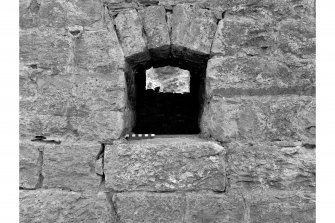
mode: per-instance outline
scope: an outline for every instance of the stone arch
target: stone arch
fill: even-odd
[[[188,4],[181,4],[175,6],[172,11],[168,11],[162,6],[150,6],[142,10],[131,9],[120,12],[114,19],[116,32],[124,53],[126,64],[125,73],[127,85],[128,103],[128,112],[126,115],[125,131],[129,131],[134,127],[136,116],[135,108],[138,91],[136,85],[144,72],[151,67],[173,66],[191,71],[191,93],[197,96],[196,116],[199,128],[200,124],[202,109],[205,99],[205,80],[207,63],[210,56],[211,48],[217,27],[217,19],[212,11]]]

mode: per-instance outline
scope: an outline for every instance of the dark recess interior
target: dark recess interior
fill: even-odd
[[[135,89],[135,98],[132,99],[135,112],[135,124],[132,130],[133,133],[142,134],[150,133],[157,134],[200,134],[199,119],[202,112],[202,106],[204,102],[203,98],[205,86],[206,63],[197,63],[172,58],[158,61],[151,61],[144,64],[138,64],[132,67],[134,77]],[[181,68],[190,71],[190,93],[179,94],[175,93],[164,93],[145,88],[146,84],[146,70],[152,67],[156,68],[160,67],[169,66],[167,65]]]

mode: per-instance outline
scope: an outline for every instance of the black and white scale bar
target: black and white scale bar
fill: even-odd
[[[126,134],[125,137],[127,139],[150,139],[155,137],[155,134]]]

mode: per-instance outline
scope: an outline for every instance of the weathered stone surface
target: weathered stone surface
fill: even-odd
[[[164,7],[160,6],[150,6],[145,9],[143,13],[144,21],[144,28],[147,39],[147,46],[153,59],[156,59],[156,57],[163,58],[163,59],[169,57],[170,47],[170,43],[169,28],[165,17],[166,13]]]
[[[126,110],[127,103],[124,74],[120,71],[107,74],[95,74],[94,76],[87,73],[72,76],[68,75],[64,75],[51,76],[43,69],[38,68],[36,69],[27,67],[21,71],[20,80],[20,94],[21,98],[20,105],[20,133],[22,136],[43,134],[63,137],[67,135],[91,140],[96,139],[118,138],[124,129],[128,125],[123,117],[127,117]],[[92,126],[94,126],[95,131],[92,131]]]
[[[144,140],[126,143],[122,143],[112,146],[107,146],[105,150],[104,168],[106,188],[112,189],[116,191],[132,191],[136,190],[155,191],[172,191],[181,190],[181,191],[206,189],[216,191],[224,191],[225,187],[225,179],[224,148],[213,142],[205,141],[195,137],[182,137],[178,138],[157,138],[149,140]]]
[[[69,51],[70,50],[71,40],[66,34],[65,31],[47,30],[40,31],[36,30],[31,31],[20,31],[20,43],[19,41],[20,48],[19,57],[20,55],[20,63],[25,65],[43,69],[47,73],[50,75],[56,75],[60,74],[64,71],[67,64]]]
[[[239,16],[228,16],[223,19],[219,22],[211,50],[211,54],[218,54],[226,56],[237,54],[248,55],[258,55],[266,53],[270,48],[274,47],[274,34],[271,28],[271,21],[266,20],[263,18],[254,19],[254,18]]]
[[[122,111],[111,111],[110,108],[104,108],[96,111],[92,113],[90,113],[88,117],[71,117],[70,120],[71,125],[75,126],[81,139],[84,139],[94,141],[112,139],[116,139],[120,138],[122,134],[129,126],[127,126],[128,120],[126,120],[128,117],[126,113]]]
[[[159,92],[164,92],[164,93],[168,92],[173,93],[189,93],[190,91],[190,73],[188,70],[184,70],[177,67],[165,66],[166,67],[152,68],[146,70],[146,89],[153,89],[153,90],[158,87],[159,87]]]
[[[40,8],[40,5],[37,0],[32,0],[34,1],[28,0],[20,0],[19,3],[19,25],[21,29],[33,28],[38,26],[39,21],[38,12]]]
[[[316,45],[315,38],[316,40],[315,18],[311,17],[306,17],[302,19],[291,19],[293,18],[286,19],[277,24],[278,34],[276,42],[281,52],[286,54],[295,56],[302,59],[310,59],[315,60],[315,51]]]
[[[20,142],[19,153],[19,175],[20,179],[19,181],[20,187],[27,189],[33,189],[39,186],[39,179],[42,169],[42,159],[43,145],[34,143],[29,140],[22,140],[21,138]]]
[[[56,188],[69,189],[73,191],[94,191],[98,190],[102,178],[95,173],[95,158],[100,149],[100,145],[97,143],[83,142],[77,143],[69,141],[70,142],[65,141],[58,145],[47,145],[44,147],[44,151],[42,173],[44,177],[43,188]]]
[[[200,223],[204,222],[213,223],[238,223],[243,222],[244,209],[242,200],[241,196],[233,194],[223,194],[201,193],[186,193],[186,201],[187,203],[185,215],[185,222],[190,223]]]
[[[232,197],[223,194],[203,193],[159,193],[137,192],[133,192],[129,193],[118,193],[114,195],[113,200],[117,209],[117,214],[119,217],[120,222],[173,222],[177,223],[182,222],[190,223],[207,222],[205,223],[216,222],[241,222],[243,215],[243,207],[240,198]]]
[[[109,76],[116,75],[113,73],[118,73],[120,76],[120,69],[123,69],[125,65],[124,56],[120,45],[113,27],[111,27],[107,30],[91,31],[85,31],[80,38],[74,39],[75,43],[74,50],[74,57],[73,66],[80,69],[78,71],[74,70],[74,72],[79,73],[85,72],[96,73],[104,74]],[[117,85],[124,86],[124,83],[117,83]],[[113,77],[117,80],[120,80],[120,77]]]
[[[103,24],[102,17],[103,6],[102,1],[96,1],[74,0],[70,0],[65,3],[67,15],[67,24],[70,25],[78,25],[85,26],[86,29],[96,29],[102,27]]]
[[[278,223],[293,223],[300,222],[313,223],[316,221],[315,208],[315,193],[308,193],[297,191],[289,191],[285,192],[281,191],[261,191],[257,191],[252,193],[250,197],[250,222]]]
[[[120,12],[115,19],[116,29],[118,36],[122,46],[123,52],[126,58],[139,62],[145,61],[149,59],[149,55],[146,44],[146,39],[144,38],[142,21],[139,15],[136,10],[133,9]]]
[[[198,7],[187,4],[179,4],[181,5],[176,5],[173,9],[172,19],[171,23],[172,29],[171,39],[172,47],[172,54],[177,57],[181,55],[183,57],[190,60],[197,60],[197,58],[192,58],[192,54],[194,53],[202,55],[206,55],[210,53],[210,50],[216,29],[217,28],[216,19],[214,15],[211,11],[206,9],[202,9]],[[184,52],[184,48],[191,52]]]
[[[183,222],[184,215],[186,203],[185,199],[185,195],[178,193],[158,193],[136,192],[130,193],[118,193],[114,195],[113,200],[117,207],[117,214],[119,217],[119,223],[134,222],[163,222],[176,223]]]
[[[272,145],[268,143],[258,143],[254,142],[250,143],[241,143],[235,142],[227,145],[228,149],[227,156],[227,170],[230,186],[234,188],[238,187],[242,187],[250,189],[272,189],[285,191],[298,190],[314,192],[315,190],[315,149],[306,148],[301,146],[289,147],[280,147]]]
[[[67,6],[65,2],[52,0],[43,0],[41,1],[40,2],[40,7],[38,12],[39,16],[39,25],[45,28],[53,27],[54,28],[63,28],[66,26],[67,20]]]
[[[215,96],[210,99],[204,110],[201,123],[202,132],[207,136],[211,136],[219,140],[225,141],[233,139],[264,140],[269,140],[300,141],[311,144],[315,144],[315,98],[308,96],[291,96],[288,95],[284,96],[238,97],[227,98]]]
[[[217,95],[228,97],[234,96],[245,95],[251,96],[258,95],[271,95],[290,94],[315,95],[315,79],[313,70],[308,71],[304,68],[291,69],[287,64],[281,62],[272,57],[265,57],[261,56],[257,57],[240,56],[231,56],[227,57],[217,56],[209,60],[207,68],[206,91],[208,96]]]
[[[111,208],[104,193],[81,193],[56,189],[50,189],[47,190],[20,191],[20,222],[47,222],[45,223],[64,222],[112,222],[115,217],[112,214]]]

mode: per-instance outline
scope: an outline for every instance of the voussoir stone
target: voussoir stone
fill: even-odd
[[[61,222],[97,222],[106,223],[113,222],[114,217],[112,213],[111,207],[104,193],[80,193],[72,191],[68,191],[57,189],[50,189],[46,190],[42,189],[43,190],[20,191],[19,200],[20,198],[20,222],[44,222],[48,223]]]
[[[151,191],[174,191],[178,190],[182,191],[206,189],[216,191],[225,191],[225,177],[224,148],[216,143],[199,139],[195,137],[182,138],[158,138],[147,140],[143,140],[136,142],[122,143],[110,146],[106,146],[104,164],[105,182],[106,188],[116,191],[136,191],[140,190]]]
[[[210,50],[217,26],[216,21],[217,21],[213,12],[212,11],[187,4],[178,4],[173,8],[173,12],[171,20],[172,32],[171,36],[172,52],[173,56],[180,56],[186,59],[195,61],[200,58],[192,58],[192,54],[206,55],[210,54]],[[184,52],[186,47],[187,51]]]
[[[131,9],[120,12],[115,19],[116,29],[123,51],[125,57],[130,60],[134,62],[142,62],[147,60],[150,58],[146,44],[146,39],[144,38],[142,21],[140,16],[135,9]]]
[[[166,58],[169,56],[170,48],[170,41],[169,28],[165,17],[166,15],[165,8],[162,6],[150,6],[145,9],[143,13],[144,21],[144,28],[147,39],[147,46],[153,59],[156,59],[156,57],[162,58]]]

